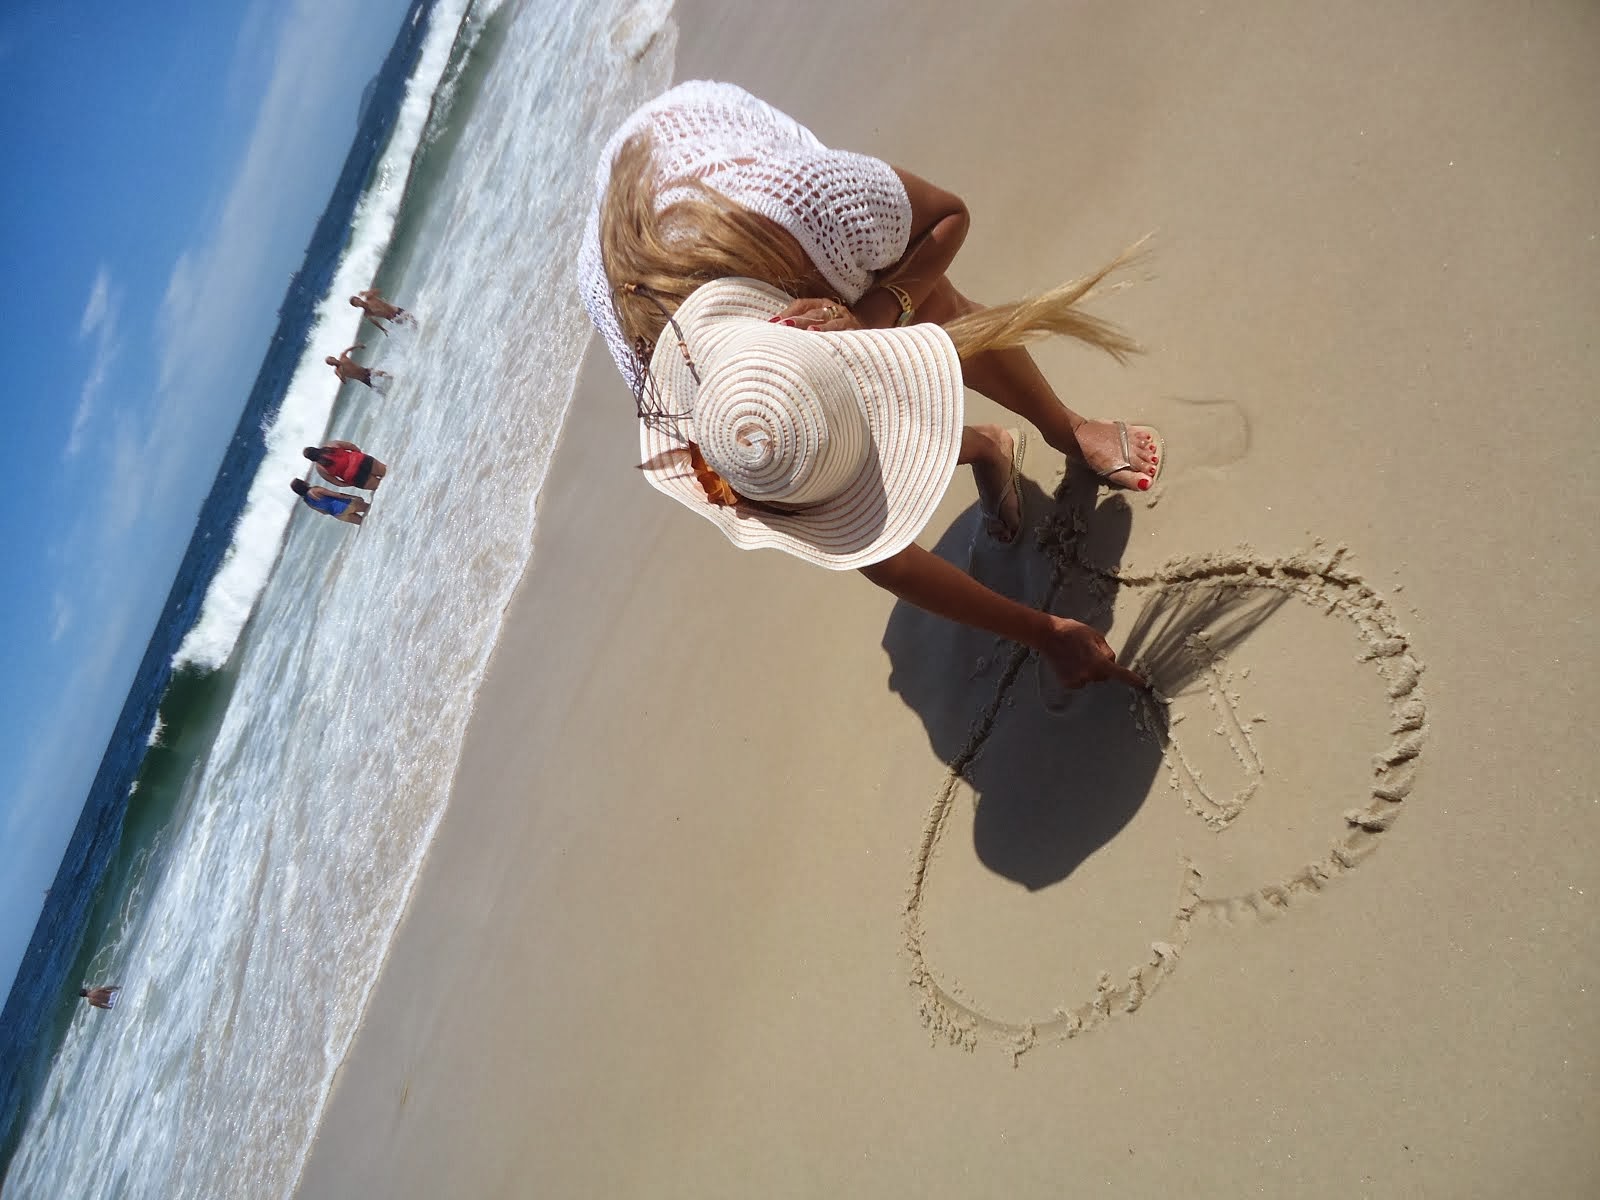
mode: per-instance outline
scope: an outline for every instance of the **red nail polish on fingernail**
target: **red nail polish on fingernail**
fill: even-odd
[[[1138,479],[1138,486],[1140,490],[1147,490],[1151,485],[1150,478],[1146,477]]]
[[[791,319],[785,318],[778,323],[781,325],[789,327],[793,327],[796,323]]]
[[[776,315],[768,319],[768,323],[775,323],[779,322],[779,317]]]

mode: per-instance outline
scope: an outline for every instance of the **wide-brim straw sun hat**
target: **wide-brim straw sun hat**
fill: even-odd
[[[685,300],[663,330],[651,356],[652,415],[641,422],[642,468],[651,484],[715,524],[740,549],[775,548],[833,570],[855,569],[885,560],[911,544],[930,519],[955,471],[963,423],[963,383],[958,355],[946,331],[934,324],[842,332],[821,332],[771,323],[794,298],[760,281],[729,277],[703,284]],[[742,499],[732,507],[711,504],[691,465],[687,443],[696,442],[706,462]]]

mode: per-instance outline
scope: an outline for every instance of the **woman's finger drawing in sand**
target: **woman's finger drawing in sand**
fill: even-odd
[[[909,603],[1036,649],[1068,687],[1110,678],[1143,687],[1091,626],[1019,605],[914,544],[959,463],[973,466],[989,535],[1003,544],[1020,536],[1019,470],[1025,438],[1022,432],[962,424],[962,389],[969,385],[1032,422],[1052,446],[1087,463],[1112,486],[1149,487],[1160,465],[1151,432],[1114,422],[1087,422],[1060,403],[1022,346],[1040,335],[1065,333],[1123,360],[1137,348],[1123,333],[1076,307],[1126,256],[1085,278],[1018,304],[983,309],[959,294],[944,275],[969,225],[960,199],[879,160],[828,149],[797,123],[733,85],[697,82],[678,86],[636,112],[610,140],[599,166],[596,202],[580,257],[580,281],[587,309],[639,399],[645,471],[651,482],[714,522],[740,547],[773,546],[832,569],[856,569]],[[736,503],[711,503],[706,475],[726,481]]]

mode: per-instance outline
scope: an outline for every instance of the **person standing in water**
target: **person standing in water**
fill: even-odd
[[[385,300],[374,286],[349,297],[350,304],[363,310],[366,314],[365,318],[385,333],[389,332],[382,322],[389,319],[397,323],[415,324],[415,317],[404,309]]]
[[[332,440],[320,447],[305,447],[302,454],[315,465],[318,474],[327,481],[337,486],[375,491],[386,474],[386,465],[363,451],[353,443],[341,440]]]
[[[334,368],[336,374],[341,382],[357,381],[379,392],[390,377],[387,372],[377,371],[355,362],[351,357],[352,352],[366,348],[364,344],[358,343],[349,347],[337,356],[330,355],[325,358],[326,364]]]
[[[93,987],[84,986],[80,988],[79,997],[87,1000],[94,1007],[110,1011],[115,1006],[117,995],[121,989],[120,985],[100,985]]]
[[[310,486],[306,480],[297,478],[290,481],[291,489],[312,509],[346,523],[361,525],[370,507],[369,502],[359,497],[317,486]]]

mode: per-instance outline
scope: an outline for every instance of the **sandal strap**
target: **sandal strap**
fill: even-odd
[[[1131,462],[1131,450],[1127,425],[1123,420],[1114,420],[1118,432],[1121,452],[1121,458],[1119,462],[1095,473],[1102,478],[1108,478],[1119,471],[1136,469]]]

